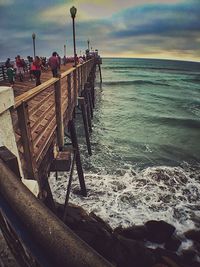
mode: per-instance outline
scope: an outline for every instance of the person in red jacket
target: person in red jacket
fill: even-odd
[[[59,59],[57,55],[57,52],[53,52],[51,57],[49,59],[48,63],[51,69],[53,76],[54,77],[58,77],[58,71],[60,67],[60,63]]]
[[[41,83],[40,79],[41,73],[41,61],[39,57],[37,55],[33,61],[32,65],[31,66],[31,70],[36,80],[36,86],[40,85]]]

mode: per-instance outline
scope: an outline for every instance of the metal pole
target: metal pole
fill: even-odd
[[[66,45],[64,45],[64,55],[66,58]]]
[[[28,189],[0,159],[0,193],[6,200],[19,217],[27,227],[32,237],[32,242],[36,242],[42,249],[41,251],[48,252],[48,260],[51,260],[53,266],[66,267],[66,266],[75,267],[112,267],[114,266],[96,252],[77,236],[60,220],[33,195]]]
[[[35,50],[35,38],[33,38],[33,47],[34,57],[34,59],[36,55]]]
[[[89,47],[90,41],[89,40],[87,41],[88,45],[88,50],[90,50]]]
[[[33,44],[33,49],[34,59],[36,55],[35,50],[35,42],[36,34],[34,33],[32,34]]]
[[[75,19],[73,16],[72,20],[73,26],[73,38],[74,52],[74,66],[75,68],[77,64],[76,59],[76,45],[75,30]]]

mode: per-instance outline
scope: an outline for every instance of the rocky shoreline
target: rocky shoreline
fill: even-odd
[[[176,235],[176,228],[164,221],[158,221],[152,220],[147,222],[143,225],[138,225],[127,228],[118,227],[114,230],[100,218],[93,213],[88,214],[80,206],[70,205],[68,207],[65,223],[71,229],[81,238],[115,266],[120,267],[200,267],[200,262],[198,261],[200,258],[200,230],[189,230],[181,237]],[[181,250],[181,252],[177,253],[182,243],[186,238],[194,242],[191,248]],[[57,210],[60,217],[62,218],[63,210],[63,205],[57,204]],[[155,248],[149,248],[147,244],[150,242]]]
[[[113,229],[99,217],[92,212],[89,214],[82,208],[78,206],[70,204],[67,209],[67,214],[65,224],[82,239],[116,267],[200,267],[200,230],[190,230],[184,233],[183,236],[177,236],[175,227],[162,220],[160,221],[152,220],[147,222],[143,225],[134,225],[131,227],[126,228],[118,227]],[[5,243],[1,241],[3,238],[1,234],[1,239],[0,254],[1,258],[0,265],[8,267],[18,267],[18,265],[15,261]],[[187,249],[180,250],[181,245],[186,239],[191,240],[194,244]],[[64,208],[63,205],[57,203],[56,206],[58,215],[62,220]]]

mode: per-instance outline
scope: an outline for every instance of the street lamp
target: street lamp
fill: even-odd
[[[74,53],[74,66],[75,68],[77,64],[76,59],[76,47],[75,32],[75,18],[77,11],[77,10],[74,6],[70,8],[70,10],[73,26],[73,37]]]
[[[33,44],[33,49],[34,59],[36,55],[35,54],[35,44],[36,34],[34,33],[32,34]]]
[[[64,55],[66,58],[66,44],[64,44]]]
[[[88,46],[88,50],[89,50],[90,40],[88,38],[87,42]]]

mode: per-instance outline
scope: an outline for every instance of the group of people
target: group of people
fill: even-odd
[[[64,56],[65,57],[61,60],[61,58],[57,52],[53,52],[51,56],[47,62],[46,57],[41,57],[35,56],[34,60],[31,56],[27,56],[27,61],[26,61],[18,55],[15,58],[15,60],[13,64],[11,62],[9,57],[5,63],[5,65],[7,69],[7,73],[8,79],[12,87],[14,85],[15,79],[19,78],[20,81],[23,81],[25,72],[29,72],[31,80],[35,79],[36,85],[37,86],[41,84],[41,79],[40,81],[41,74],[41,70],[47,70],[49,66],[50,67],[53,77],[59,77],[60,73],[60,70],[61,62],[62,61],[64,65],[71,61]],[[77,57],[77,54],[74,60],[74,58],[73,57],[73,62],[75,59],[77,64],[81,64],[85,61],[85,57]]]

